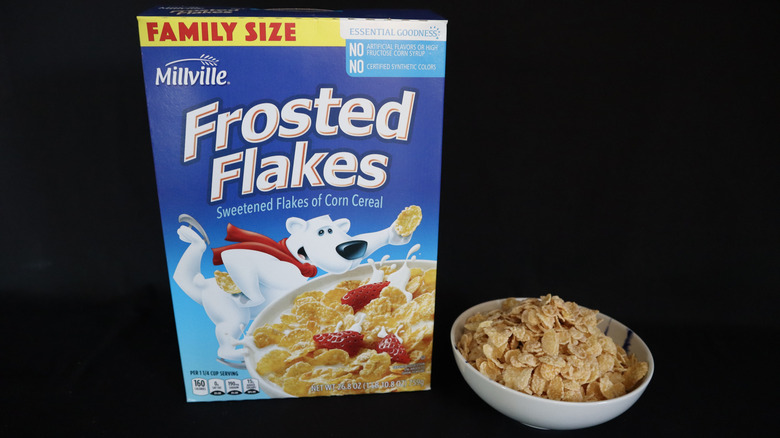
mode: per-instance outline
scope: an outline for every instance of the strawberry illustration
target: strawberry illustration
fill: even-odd
[[[376,348],[376,351],[380,353],[387,352],[393,361],[406,364],[410,362],[411,358],[407,353],[401,341],[396,335],[391,333],[384,337],[379,343]]]
[[[337,349],[341,349],[345,351],[351,356],[357,353],[363,346],[363,335],[358,332],[350,330],[327,333],[314,334],[313,339],[317,348]]]
[[[342,304],[346,304],[352,307],[355,313],[357,312],[374,299],[378,297],[380,293],[389,283],[388,281],[377,283],[372,283],[361,286],[348,292],[342,297],[341,302]]]

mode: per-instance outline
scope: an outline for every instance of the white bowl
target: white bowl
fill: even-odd
[[[364,280],[372,274],[374,268],[369,264],[363,264],[352,270],[342,274],[328,274],[318,277],[295,289],[286,294],[263,309],[254,320],[247,331],[246,337],[248,341],[243,344],[246,350],[244,361],[246,368],[251,376],[258,380],[260,389],[271,398],[288,398],[293,397],[276,384],[257,373],[256,368],[258,362],[266,352],[257,348],[251,340],[254,332],[257,328],[269,323],[279,322],[281,315],[291,310],[294,300],[302,293],[315,290],[326,291],[332,289],[339,283],[345,280]],[[426,260],[410,260],[406,261],[408,268],[419,268],[423,270],[431,269],[436,267],[436,261]],[[381,262],[381,266],[389,266],[394,264],[399,268],[404,264],[405,260],[390,260]]]
[[[653,358],[647,346],[640,338],[624,325],[606,315],[600,313],[597,317],[601,320],[599,327],[620,346],[624,346],[627,352],[635,354],[638,360],[648,362],[648,372],[639,385],[627,394],[610,400],[587,402],[571,402],[550,400],[516,391],[487,378],[466,361],[457,348],[457,344],[463,332],[465,321],[475,313],[484,313],[500,308],[504,299],[499,299],[477,305],[465,311],[455,320],[450,333],[451,345],[457,365],[467,383],[475,393],[491,406],[503,414],[528,426],[543,429],[556,429],[560,430],[585,428],[604,423],[620,415],[632,406],[643,393],[652,378],[654,370]]]

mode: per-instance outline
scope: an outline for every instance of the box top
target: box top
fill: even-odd
[[[379,19],[428,20],[445,20],[440,15],[428,10],[406,9],[395,10],[371,9],[352,9],[342,10],[299,8],[264,9],[254,8],[204,7],[160,6],[148,10],[140,14],[139,17],[174,17],[193,16],[216,17],[278,17],[301,18],[346,18]]]

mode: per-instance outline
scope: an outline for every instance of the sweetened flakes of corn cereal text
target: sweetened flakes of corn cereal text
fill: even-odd
[[[648,364],[627,353],[610,338],[598,329],[598,312],[548,294],[539,298],[520,300],[509,298],[503,302],[500,309],[474,315],[465,322],[463,334],[456,346],[470,364],[487,377],[512,389],[549,399],[577,402],[603,400],[618,397],[632,390],[648,372]]]

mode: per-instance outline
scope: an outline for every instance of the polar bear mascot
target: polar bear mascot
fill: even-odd
[[[234,243],[218,248],[212,248],[214,266],[223,265],[228,273],[221,278],[205,278],[200,270],[202,257],[209,243],[205,231],[191,216],[181,215],[180,222],[186,223],[177,230],[180,240],[190,244],[182,256],[173,275],[173,279],[189,297],[202,306],[213,323],[219,344],[217,359],[224,364],[243,368],[243,355],[237,344],[249,322],[267,305],[316,276],[319,270],[329,273],[344,273],[357,266],[378,249],[386,245],[405,245],[411,240],[412,235],[401,236],[393,225],[383,230],[354,236],[349,236],[350,220],[342,218],[334,221],[327,215],[305,220],[294,217],[287,219],[286,226],[289,237],[277,241],[258,233],[241,229],[228,223],[226,241]]]

